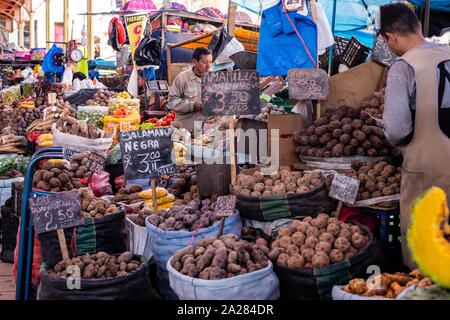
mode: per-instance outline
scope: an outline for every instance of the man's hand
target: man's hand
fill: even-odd
[[[194,103],[194,111],[196,111],[200,112],[202,109],[202,105],[201,101],[198,101]]]

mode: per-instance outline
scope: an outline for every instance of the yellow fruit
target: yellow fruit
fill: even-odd
[[[429,277],[432,281],[445,288],[450,288],[450,242],[444,237],[444,233],[450,236],[449,216],[449,212],[446,200],[446,195],[444,191],[437,187],[432,187],[426,191],[424,195],[415,201],[411,210],[411,222],[407,234],[408,245],[411,251],[414,260],[417,264],[422,272]]]

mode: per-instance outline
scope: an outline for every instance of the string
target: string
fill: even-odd
[[[312,62],[315,69],[317,68],[316,65],[315,61],[312,56],[302,37],[298,31],[295,25],[292,21],[288,14],[285,4],[285,0],[281,0],[283,5],[284,11],[289,21],[293,27],[296,33],[302,42],[303,45],[306,50],[307,54],[309,58]]]
[[[192,245],[194,238],[195,234],[197,233],[199,229],[202,225],[201,223],[194,232],[194,233],[191,239],[190,245]]]

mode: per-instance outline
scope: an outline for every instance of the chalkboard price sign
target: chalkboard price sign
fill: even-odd
[[[88,159],[85,165],[88,170],[92,172],[97,174],[101,174],[105,168],[106,160],[104,157],[94,152],[91,152],[88,157]]]
[[[261,109],[260,105],[259,74],[257,71],[249,70],[243,70],[239,71],[219,71],[206,73],[202,77],[202,114],[206,116],[245,115],[255,115],[259,114]]]
[[[235,211],[236,200],[236,196],[234,195],[230,195],[226,196],[219,196],[217,200],[215,208],[215,212],[218,217],[228,217],[233,215]]]
[[[333,198],[344,202],[345,203],[354,204],[356,199],[360,183],[358,179],[350,178],[345,175],[341,174],[335,174],[332,181],[329,193],[329,196]]]
[[[290,69],[287,76],[288,82],[289,99],[308,100],[321,100],[327,98],[329,94],[329,89],[328,74],[324,70],[320,69]]]
[[[155,128],[151,129],[132,131],[122,131],[119,136],[120,145],[123,161],[124,172],[127,180],[154,178],[163,175],[170,175],[176,172],[177,167],[173,160],[173,153],[172,130],[169,128]]]
[[[73,154],[79,153],[82,152],[76,149],[68,148],[63,148],[63,155],[64,159],[70,162],[72,158]]]
[[[388,67],[389,67],[397,60],[398,56],[396,55],[391,51],[390,50],[387,45],[382,38],[380,34],[375,40],[374,47],[371,54],[371,60],[378,62]]]
[[[71,192],[66,192],[37,197],[29,197],[31,213],[35,230],[38,234],[55,230],[68,228],[84,224],[81,212],[81,206],[80,199],[77,191],[69,191]]]

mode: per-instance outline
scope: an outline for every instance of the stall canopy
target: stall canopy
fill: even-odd
[[[433,10],[442,11],[446,11],[450,12],[450,1],[448,0],[432,0],[434,1],[430,1],[430,9]],[[418,5],[422,7],[425,7],[426,0],[410,0],[410,2],[411,2]]]
[[[245,23],[252,24],[253,22],[251,17],[246,13],[242,11],[236,11],[235,16],[237,17],[235,18],[237,23]],[[228,14],[225,14],[225,18],[228,18]]]
[[[8,32],[13,32],[13,21],[16,21],[17,24],[23,21],[23,16],[20,10],[21,6],[28,14],[32,9],[32,0],[0,0],[0,25],[4,27]]]

